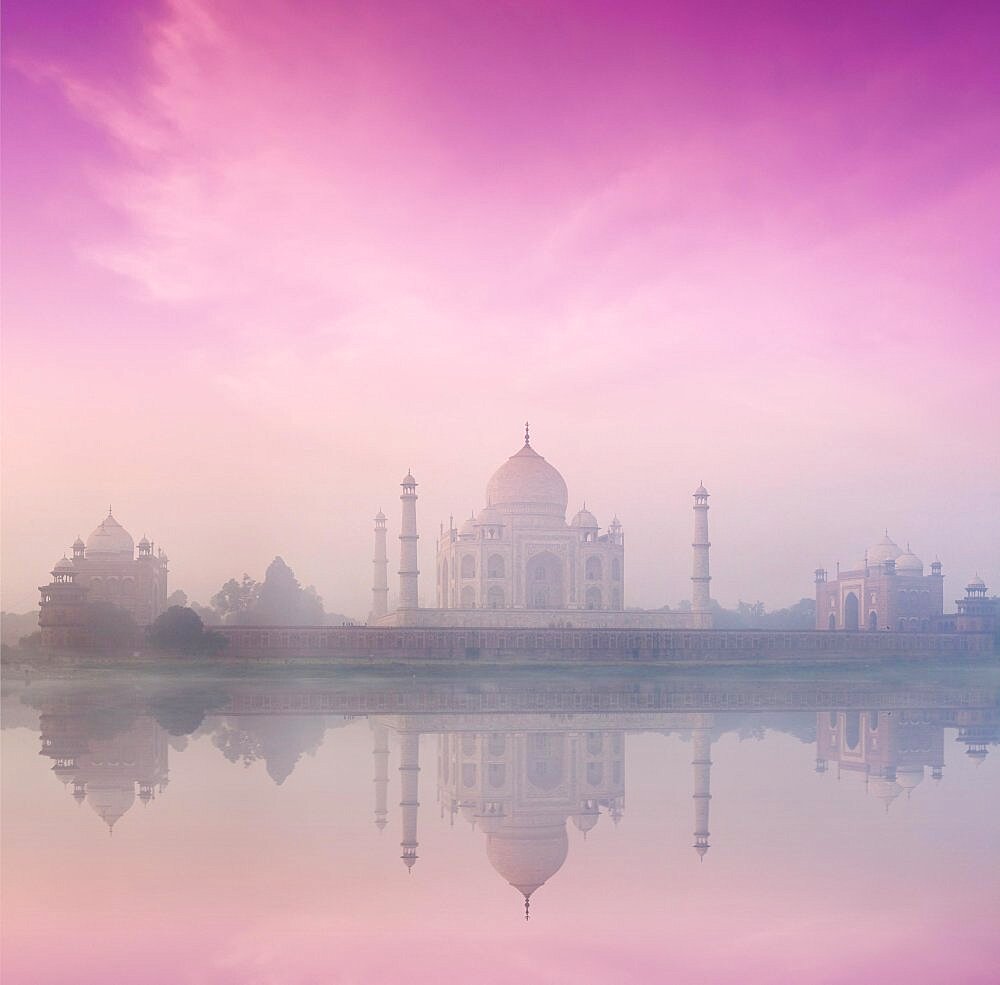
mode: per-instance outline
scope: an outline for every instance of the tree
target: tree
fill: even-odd
[[[172,606],[159,616],[150,627],[148,632],[149,642],[154,649],[191,655],[216,653],[227,644],[227,640],[221,634],[205,630],[201,619],[192,609],[179,606]]]
[[[183,591],[178,589],[171,593],[166,600],[166,604],[167,608],[175,606],[184,607],[188,605],[188,595]]]
[[[244,624],[279,625],[321,625],[325,622],[323,604],[314,587],[302,588],[291,568],[279,556],[273,560],[266,571],[264,580],[259,586],[255,602],[240,613],[237,620]]]
[[[231,621],[257,602],[260,585],[245,572],[240,582],[234,578],[227,581],[217,593],[213,595],[210,601],[211,606],[218,614],[220,621]]]

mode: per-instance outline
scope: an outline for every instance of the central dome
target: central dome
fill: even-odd
[[[86,543],[86,557],[108,555],[116,556],[123,555],[131,558],[134,554],[134,542],[130,535],[110,513],[91,534]]]
[[[505,512],[516,512],[554,515],[564,519],[568,502],[568,492],[566,484],[559,471],[552,466],[527,443],[497,469],[488,482],[486,494],[487,505],[499,508]]]

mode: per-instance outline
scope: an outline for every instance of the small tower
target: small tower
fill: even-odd
[[[73,560],[83,560],[85,557],[85,544],[81,537],[78,536],[72,546],[72,550]]]
[[[52,569],[52,580],[50,584],[39,587],[40,595],[39,626],[42,646],[54,648],[69,648],[83,646],[89,641],[86,600],[88,591],[77,583],[74,562],[63,556]]]
[[[694,617],[694,628],[709,628],[711,624],[709,557],[710,543],[708,533],[708,501],[709,495],[704,485],[700,484],[694,495],[694,511],[695,515],[693,549],[692,597],[692,613]]]
[[[693,796],[695,807],[694,848],[698,855],[703,859],[709,848],[709,803],[711,799],[710,788],[710,774],[712,762],[710,757],[711,743],[710,728],[703,726],[693,730],[692,744],[693,748],[694,790]]]
[[[374,520],[374,542],[373,602],[371,616],[373,620],[386,615],[388,611],[388,569],[386,517],[380,509]]]
[[[401,859],[410,871],[417,860],[417,821],[419,805],[418,794],[419,772],[419,733],[415,731],[400,732],[400,777],[402,826]]]
[[[402,509],[401,531],[399,537],[400,545],[399,594],[398,609],[403,610],[418,608],[418,566],[417,543],[418,539],[416,513],[416,481],[409,471],[401,483],[403,491],[401,495]]]

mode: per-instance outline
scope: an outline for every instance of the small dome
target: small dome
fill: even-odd
[[[386,520],[385,514],[380,510],[379,510],[374,519],[379,521]]]
[[[407,473],[403,478],[401,484],[404,485],[416,485],[416,481],[409,469]]]
[[[695,491],[693,495],[696,497],[707,497],[709,494],[707,490],[701,482],[698,487]]]
[[[584,506],[573,518],[571,525],[575,527],[590,529],[598,529],[598,522],[595,516]]]
[[[519,451],[498,468],[488,482],[486,498],[487,505],[497,507],[504,513],[512,512],[534,514],[547,514],[564,518],[568,502],[568,490],[562,475],[529,445],[525,444]]]
[[[479,512],[478,523],[480,526],[493,525],[502,525],[503,519],[499,511],[491,506],[489,506]]]
[[[53,573],[62,573],[74,571],[74,566],[72,561],[64,556],[58,561],[57,561],[53,569]]]
[[[985,583],[981,577],[977,575],[966,587],[967,590],[972,591],[986,591],[987,587]]]
[[[897,573],[918,576],[923,576],[923,561],[913,553],[907,544],[907,550],[896,559],[896,569]]]
[[[880,566],[887,560],[896,560],[902,556],[903,552],[895,542],[893,542],[886,532],[883,538],[876,544],[869,548],[867,561],[870,567],[876,567]]]
[[[903,789],[896,781],[883,778],[877,778],[870,781],[869,788],[870,793],[884,803],[887,811],[892,802],[899,796]]]
[[[130,781],[124,780],[120,783],[93,781],[87,785],[87,800],[90,806],[110,828],[131,808],[135,799],[134,784]]]
[[[150,542],[146,536],[144,535],[139,542],[139,547],[147,547],[151,546]]]
[[[900,767],[897,771],[897,782],[900,787],[907,791],[908,797],[910,791],[918,785],[924,780],[924,770],[923,766],[912,766],[908,767]]]
[[[475,535],[475,517],[467,518],[460,529],[460,536],[469,536],[471,537]]]
[[[85,548],[85,544],[82,539],[82,538],[78,536],[72,545],[74,550],[83,549]]]
[[[131,536],[110,513],[91,534],[86,542],[86,551],[88,556],[127,556],[131,558],[134,553],[134,543]]]

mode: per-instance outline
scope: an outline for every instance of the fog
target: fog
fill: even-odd
[[[531,420],[533,446],[567,479],[570,517],[585,501],[603,527],[619,516],[626,543],[626,605],[656,607],[690,597],[692,492],[701,480],[711,492],[712,596],[729,606],[742,599],[780,607],[812,594],[812,569],[857,561],[885,530],[925,560],[942,559],[949,601],[975,572],[1000,587],[1000,361],[995,114],[987,86],[995,14],[973,12],[896,34],[858,23],[851,51],[832,51],[827,35],[807,22],[728,24],[762,39],[735,57],[709,17],[693,10],[669,25],[647,10],[610,39],[603,14],[581,19],[575,45],[558,66],[544,58],[562,31],[547,13],[513,13],[373,25],[349,11],[269,10],[268,45],[230,9],[168,3],[108,23],[27,4],[7,16],[3,409],[3,608],[31,609],[54,561],[99,523],[109,506],[136,540],[145,533],[170,555],[171,584],[202,604],[230,577],[260,577],[277,554],[323,597],[327,610],[364,618],[371,602],[372,517],[380,507],[389,517],[390,571],[396,571],[400,479],[409,467],[418,480],[422,603],[433,604],[433,548],[440,522],[483,508],[488,476],[521,446],[523,421]],[[775,74],[772,51],[794,52]]]

